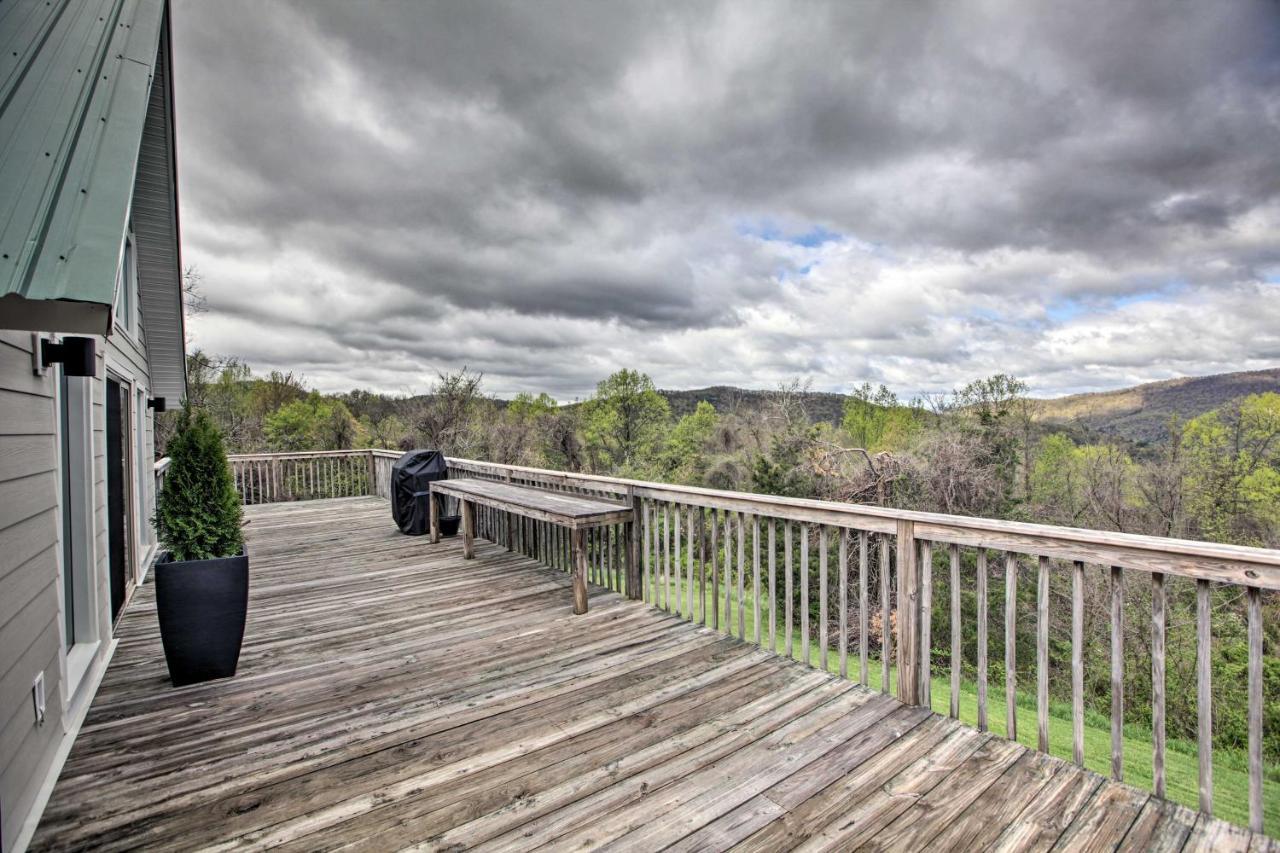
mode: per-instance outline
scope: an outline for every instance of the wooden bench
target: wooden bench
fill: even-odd
[[[573,613],[580,614],[587,613],[587,557],[585,545],[585,530],[592,527],[633,522],[634,516],[631,506],[599,499],[502,482],[479,479],[440,480],[431,484],[433,498],[430,502],[431,543],[439,542],[438,507],[433,495],[446,495],[456,497],[461,504],[464,559],[474,559],[475,506],[479,504],[510,513],[566,527],[571,531],[571,553],[573,569]]]

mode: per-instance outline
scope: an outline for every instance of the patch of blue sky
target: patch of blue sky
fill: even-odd
[[[816,248],[826,243],[838,241],[845,237],[841,233],[831,231],[819,225],[813,225],[807,230],[799,233],[789,232],[770,219],[759,220],[740,220],[735,225],[735,232],[740,235],[771,242],[782,242],[807,248]]]
[[[1188,285],[1182,281],[1173,281],[1159,287],[1115,296],[1101,296],[1089,298],[1065,297],[1056,300],[1045,308],[1045,313],[1049,320],[1056,323],[1068,322],[1080,316],[1091,312],[1098,313],[1138,304],[1165,301],[1175,297],[1186,290]]]
[[[1046,314],[1050,320],[1060,323],[1069,321],[1085,313],[1087,309],[1085,305],[1075,298],[1064,298],[1058,300],[1046,307]]]

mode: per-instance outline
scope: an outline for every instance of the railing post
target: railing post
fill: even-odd
[[[368,465],[368,480],[366,494],[373,496],[379,495],[377,484],[376,469],[376,460],[372,449],[369,449],[366,456]]]
[[[640,574],[640,527],[643,509],[640,498],[636,496],[633,488],[628,487],[627,494],[633,513],[632,520],[625,524],[627,563],[626,569],[627,589],[627,595],[629,599],[638,600],[642,598],[642,584]]]
[[[920,688],[919,574],[917,551],[917,541],[914,535],[914,523],[909,520],[897,520],[897,571],[896,584],[898,617],[897,695],[900,701],[909,705],[921,705]]]

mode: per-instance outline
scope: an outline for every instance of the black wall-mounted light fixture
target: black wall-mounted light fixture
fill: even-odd
[[[45,369],[54,363],[61,363],[63,367],[63,375],[71,377],[91,377],[96,375],[96,353],[94,338],[69,336],[58,342],[48,339],[42,339],[40,343],[41,364]]]
[[[155,397],[147,399],[147,407],[154,410],[157,413],[166,412],[166,398],[162,397]]]

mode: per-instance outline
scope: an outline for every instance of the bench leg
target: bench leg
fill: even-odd
[[[429,507],[430,529],[430,540],[432,544],[438,543],[440,538],[439,519],[439,511],[437,498],[433,493],[428,496]]]
[[[573,597],[574,601],[573,610],[574,614],[585,614],[588,609],[587,582],[587,557],[584,539],[584,530],[576,527],[572,532],[573,574]]]
[[[462,505],[463,549],[463,559],[474,559],[475,514],[475,502],[463,500]]]

